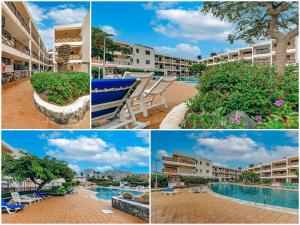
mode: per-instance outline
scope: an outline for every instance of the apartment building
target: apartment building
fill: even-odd
[[[75,181],[85,182],[88,181],[88,178],[100,178],[102,177],[100,172],[93,170],[95,169],[88,168],[84,170],[77,175],[76,174]]]
[[[82,23],[65,25],[55,26],[54,29],[54,39],[53,56],[54,70],[57,71],[57,59],[58,55],[57,51],[59,46],[64,45],[69,45],[71,48],[71,53],[68,64],[69,70],[73,71],[84,72],[89,73],[90,67],[90,13],[88,12],[84,18]]]
[[[138,44],[136,44],[132,46],[133,51],[132,52],[132,66],[135,68],[142,69],[148,71],[153,71],[154,69],[154,64],[155,52],[153,48],[151,47],[146,46]]]
[[[2,193],[13,191],[36,190],[37,186],[37,185],[33,183],[30,179],[27,179],[22,182],[18,182],[14,181],[11,177],[7,176],[2,176],[1,179]],[[26,155],[27,154],[26,150],[15,148],[6,143],[6,142],[2,141],[1,144],[1,154],[3,155],[7,154],[12,156],[15,158],[19,158]],[[63,179],[57,179],[47,183],[44,187],[45,189],[48,188],[60,186],[66,181]]]
[[[158,71],[162,72],[165,76],[183,76],[188,75],[190,66],[198,63],[197,61],[185,59],[183,58],[173,56],[169,56],[160,54],[155,54],[155,70]]]
[[[241,170],[218,166],[217,165],[213,165],[212,170],[213,177],[218,179],[218,180],[222,182],[226,182],[235,181],[239,179],[239,175],[243,172]]]
[[[28,77],[35,72],[45,71],[50,69],[47,50],[31,14],[30,14],[25,2],[19,1],[5,1],[1,3],[2,7],[2,41],[1,45],[2,49],[2,84],[4,84],[17,80]]]
[[[208,67],[220,64],[221,63],[233,61],[242,60],[250,64],[269,64],[271,65],[275,63],[275,53],[277,45],[277,40],[271,40],[269,41],[255,44],[249,47],[242,48],[219,54],[215,56],[204,59],[199,61],[199,63],[207,65]],[[287,55],[287,63],[292,64],[297,62],[297,48],[296,46],[297,42],[297,38],[293,38],[288,44]]]
[[[273,180],[273,182],[284,183],[298,183],[299,181],[298,177],[296,176],[295,172],[299,167],[299,156],[292,156],[285,158],[268,163],[260,164],[245,170],[250,171],[259,174],[260,178],[268,178]]]

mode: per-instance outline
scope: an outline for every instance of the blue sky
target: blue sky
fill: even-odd
[[[155,159],[162,159],[162,156],[171,156],[173,152],[178,152],[194,156],[198,158],[204,158],[213,160],[214,164],[234,168],[242,167],[243,168],[247,167],[251,163],[255,164],[267,162],[298,154],[298,131],[167,131],[153,131],[151,134],[151,158],[152,168],[155,168]],[[160,161],[158,169],[161,170],[162,166]]]
[[[44,42],[47,48],[53,48],[53,42],[54,38],[53,27],[57,25],[63,25],[77,23],[81,23],[84,17],[89,10],[90,6],[90,2],[76,2],[72,1],[50,2],[44,2],[34,1],[32,2],[26,2],[26,3],[35,23],[36,24]]]
[[[82,169],[91,168],[103,172],[112,169],[126,170],[135,173],[148,173],[149,169],[149,135],[148,131],[2,131],[2,139],[12,147],[24,149],[28,152],[40,157],[47,155],[69,162],[71,168],[78,172],[84,170]]]
[[[219,20],[211,15],[205,15],[200,12],[202,4],[202,2],[92,2],[92,26],[99,27],[108,32],[115,35],[114,39],[119,41],[128,42],[132,44],[144,44],[155,48],[158,52],[170,55],[175,55],[187,58],[193,59],[200,54],[205,58],[209,56],[211,52],[222,52],[239,47],[246,46],[240,41],[232,45],[227,42],[227,35],[233,30],[233,25]]]

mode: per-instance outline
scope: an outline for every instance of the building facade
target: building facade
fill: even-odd
[[[54,29],[54,44],[53,51],[52,56],[53,54],[54,71],[57,71],[57,60],[58,54],[57,52],[59,47],[63,45],[69,45],[71,48],[71,53],[69,59],[68,66],[69,70],[73,71],[84,72],[89,73],[90,69],[90,15],[91,14],[87,13],[83,20],[83,22],[78,24],[74,24],[55,26]]]
[[[217,165],[213,165],[212,171],[213,177],[218,179],[221,182],[225,182],[236,181],[239,179],[239,175],[243,172],[241,170],[237,169],[230,168],[226,167],[219,166]]]
[[[259,174],[260,178],[270,179],[274,182],[281,183],[296,183],[300,182],[296,174],[296,170],[299,169],[299,156],[293,156],[282,159],[274,161],[269,163],[260,164],[250,168],[246,169],[246,171],[250,171]]]
[[[233,61],[242,60],[250,64],[269,64],[271,65],[275,63],[275,53],[277,45],[276,40],[271,40],[266,42],[255,44],[249,47],[242,48],[230,51],[226,53],[222,53],[199,61],[200,64],[204,64],[208,66],[208,67],[220,64],[225,62],[229,62]],[[287,63],[292,64],[297,62],[297,38],[293,38],[288,44],[287,55]]]
[[[2,84],[8,83],[17,80],[28,77],[35,72],[46,71],[50,69],[48,54],[47,50],[35,24],[33,18],[29,12],[25,2],[6,1],[1,3],[2,7],[2,41],[1,45],[2,49]]]

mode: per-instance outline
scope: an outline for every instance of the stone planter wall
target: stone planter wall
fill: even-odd
[[[52,120],[59,124],[72,124],[77,123],[82,119],[83,119],[85,113],[89,110],[90,104],[90,96],[83,96],[81,97],[71,104],[66,106],[60,106],[49,103],[40,98],[38,94],[34,91],[34,101],[36,106],[38,110],[44,114]]]
[[[112,200],[112,207],[122,211],[129,214],[137,217],[145,221],[149,222],[149,205],[142,204],[127,200],[117,197],[113,197]]]

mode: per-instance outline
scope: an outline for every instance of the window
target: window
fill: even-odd
[[[150,55],[150,51],[148,50],[146,50],[145,53],[146,55]]]
[[[139,49],[137,47],[136,49],[136,53],[139,53]]]
[[[206,173],[209,173],[209,170],[206,170]]]
[[[209,166],[209,164],[210,163],[206,162],[206,166]]]
[[[202,165],[202,161],[199,161],[199,164]]]
[[[202,169],[200,169],[200,173],[202,173]]]
[[[2,62],[7,65],[10,65],[11,64],[11,60],[8,58],[6,58],[2,57]]]
[[[136,59],[136,63],[139,64],[139,59]]]
[[[150,60],[146,60],[146,64],[150,65],[148,64],[150,64]]]

